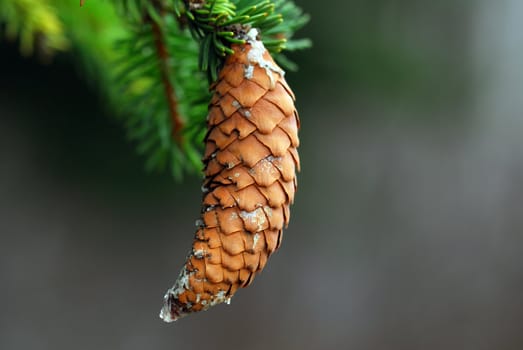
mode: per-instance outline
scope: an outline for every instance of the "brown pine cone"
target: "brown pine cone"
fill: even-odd
[[[234,53],[227,58],[225,64],[212,88],[214,93],[209,107],[208,130],[205,140],[203,202],[202,212],[192,249],[175,284],[166,294],[160,316],[165,322],[171,322],[189,313],[204,310],[216,304],[229,301],[239,287],[246,287],[264,267],[270,254],[279,247],[282,237],[282,229],[290,222],[289,206],[293,201],[296,188],[296,172],[299,168],[298,139],[299,118],[294,106],[294,95],[284,79],[284,73],[275,63],[260,41],[256,39],[256,30],[251,30],[247,44],[233,46]]]

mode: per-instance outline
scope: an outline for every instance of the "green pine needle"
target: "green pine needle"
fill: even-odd
[[[177,6],[184,6],[179,15],[187,18],[191,32],[200,44],[200,68],[204,71],[208,71],[208,76],[211,81],[217,76],[218,71],[222,65],[225,57],[233,51],[228,48],[230,44],[244,44],[244,40],[238,37],[238,28],[258,28],[261,32],[263,41],[269,51],[275,55],[275,59],[287,69],[295,69],[296,65],[291,62],[286,58],[280,58],[279,53],[285,50],[295,50],[310,47],[310,40],[294,40],[292,37],[295,32],[309,21],[309,17],[290,0],[210,0],[203,3],[201,8],[191,9],[190,1],[177,1]]]

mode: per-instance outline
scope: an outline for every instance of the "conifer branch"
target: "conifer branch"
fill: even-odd
[[[236,44],[244,44],[247,32],[252,28],[257,28],[265,47],[272,53],[277,61],[286,69],[296,70],[296,65],[280,53],[284,50],[293,50],[306,48],[311,46],[311,42],[306,39],[296,40],[292,39],[294,32],[308,22],[309,16],[305,13],[290,0],[174,0],[174,9],[182,23],[187,23],[192,35],[200,43],[200,68],[208,73],[208,78],[211,83],[216,80],[217,74],[224,62],[225,57],[233,53],[229,46]]]
[[[201,161],[210,94],[209,83],[215,81],[226,57],[232,53],[231,45],[245,44],[245,34],[252,28],[256,28],[266,48],[284,69],[292,69],[296,66],[280,53],[284,50],[295,50],[311,46],[307,39],[293,40],[294,32],[308,22],[308,16],[290,0],[115,0],[93,3],[79,13],[71,9],[87,1],[53,0],[0,0],[0,40],[13,38],[19,41],[22,54],[31,54],[42,49],[44,53],[74,50],[77,64],[81,67],[85,77],[96,83],[127,130],[128,137],[136,144],[137,152],[144,156],[147,170],[169,171],[179,180],[186,173],[201,172]]]
[[[156,21],[152,20],[151,22],[153,35],[160,68],[160,72],[164,89],[165,96],[169,111],[171,122],[172,120],[172,128],[171,133],[176,142],[180,145],[183,143],[183,137],[181,132],[184,126],[184,123],[178,109],[178,103],[175,91],[170,79],[173,73],[169,65],[169,54],[164,38],[161,26]]]

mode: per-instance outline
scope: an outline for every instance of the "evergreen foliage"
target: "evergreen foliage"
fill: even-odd
[[[301,49],[311,46],[307,39],[295,40],[292,35],[310,19],[291,0],[135,0],[87,1],[84,7],[80,8],[69,0],[0,0],[0,20],[3,36],[9,39],[18,38],[22,54],[31,54],[35,48],[48,55],[58,51],[72,51],[81,70],[97,86],[127,129],[129,138],[136,143],[138,152],[146,157],[146,167],[151,170],[168,170],[179,180],[184,173],[200,171],[207,105],[210,97],[208,83],[214,81],[226,55],[231,53],[230,44],[244,42],[242,36],[251,28],[257,28],[265,45],[285,69],[295,70],[297,66],[283,55],[281,51]]]
[[[10,39],[18,39],[20,43],[20,50],[23,55],[28,55],[32,54],[35,46],[38,46],[43,53],[51,54],[54,51],[67,49],[69,42],[64,31],[62,23],[58,17],[56,10],[48,1],[44,0],[40,1],[26,0],[0,0],[0,22],[5,24],[4,32],[6,37]]]

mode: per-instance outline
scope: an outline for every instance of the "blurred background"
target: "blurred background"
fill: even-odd
[[[169,175],[147,174],[120,124],[106,110],[97,91],[80,74],[70,55],[59,55],[49,64],[20,56],[18,43],[0,41],[0,349],[404,349],[523,349],[523,139],[523,1],[515,0],[488,1],[374,0],[296,1],[313,19],[300,35],[312,38],[315,48],[292,55],[301,71],[287,76],[296,93],[302,122],[301,139],[302,172],[290,227],[286,230],[282,246],[250,288],[239,291],[230,304],[165,325],[158,317],[164,291],[174,282],[191,242],[200,207],[200,178],[192,176],[177,185]]]

